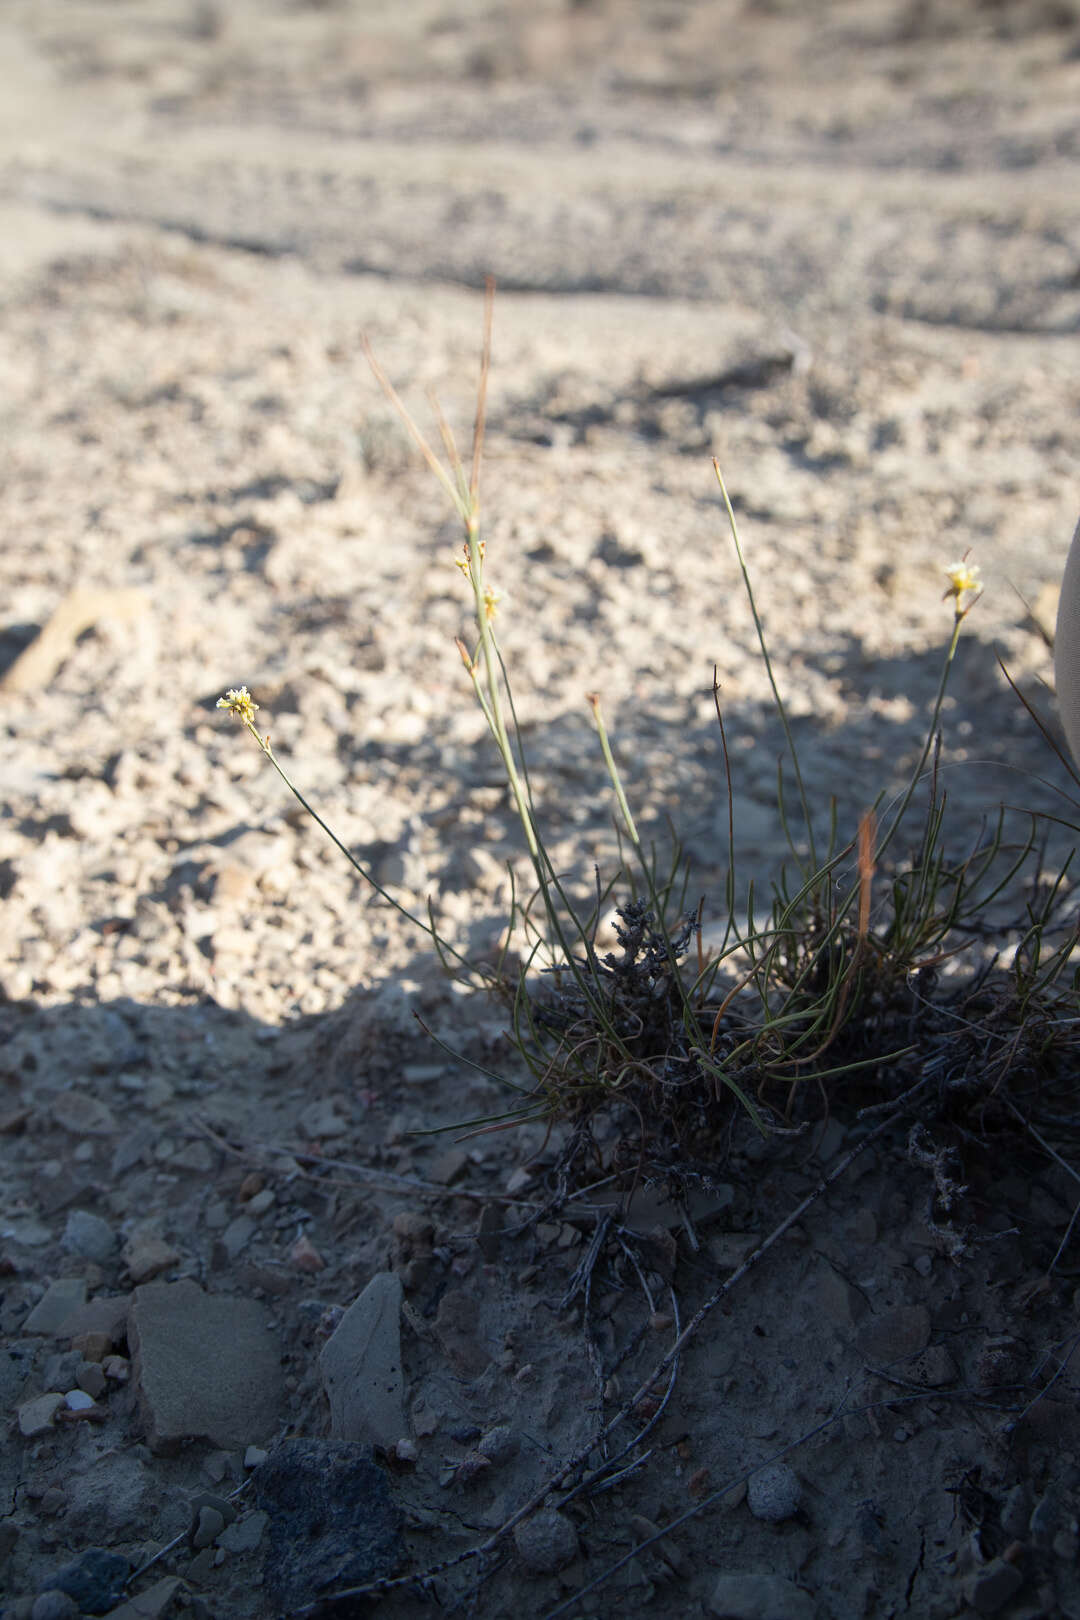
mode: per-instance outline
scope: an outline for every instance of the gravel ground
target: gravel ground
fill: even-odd
[[[779,1147],[740,1132],[692,1211],[641,1188],[616,1221],[601,1197],[551,1204],[559,1134],[418,1135],[505,1107],[501,1084],[445,1049],[513,1078],[499,1009],[448,984],[419,937],[350,871],[215,700],[246,683],[282,762],[383,885],[476,954],[498,944],[520,833],[453,640],[469,630],[452,513],[366,366],[364,337],[419,418],[433,388],[463,446],[471,429],[485,274],[499,283],[482,496],[489,574],[546,836],[557,867],[585,886],[616,857],[610,798],[585,695],[600,692],[642,829],[659,838],[672,817],[692,859],[708,932],[722,924],[728,801],[711,685],[717,670],[731,755],[740,892],[766,888],[786,850],[775,801],[780,731],[710,460],[723,465],[816,817],[835,795],[844,839],[880,790],[895,796],[918,758],[951,624],[942,569],[969,549],[987,587],[966,626],[945,712],[949,847],[964,847],[1000,802],[1061,814],[1066,774],[1000,676],[998,656],[1055,727],[1047,636],[1080,490],[1080,9],[1064,0],[831,3],[437,4],[11,0],[0,19],[6,89],[0,105],[0,719],[6,731],[0,840],[1,1391],[12,1429],[0,1469],[0,1575],[10,1616],[185,1613],[239,1620],[297,1612],[324,1589],[434,1564],[486,1539],[612,1418],[714,1287],[860,1139],[847,1115]],[[844,1170],[686,1348],[643,1464],[601,1490],[561,1493],[481,1559],[386,1595],[381,1613],[413,1617],[438,1600],[479,1615],[1080,1616],[1073,1214],[1076,1173],[982,1121],[958,1138],[960,1253],[949,1256],[926,1143],[898,1127]],[[566,1296],[595,1237],[593,1296]],[[72,1559],[67,1598],[35,1596]],[[653,1547],[633,1550],[696,1504],[701,1511]],[[326,1392],[343,1355],[353,1406]]]

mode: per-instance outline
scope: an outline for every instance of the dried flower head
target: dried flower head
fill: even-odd
[[[217,700],[216,708],[225,709],[246,725],[254,726],[254,716],[258,708],[245,685],[238,689],[231,689],[222,697]]]

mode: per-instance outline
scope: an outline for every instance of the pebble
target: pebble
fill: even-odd
[[[294,1242],[289,1251],[289,1263],[293,1270],[313,1274],[326,1268],[326,1261],[305,1233]]]
[[[64,1397],[62,1393],[53,1392],[35,1398],[20,1405],[17,1409],[17,1416],[20,1433],[27,1438],[34,1438],[49,1431],[53,1426],[57,1412],[64,1403]]]
[[[122,1259],[131,1278],[137,1284],[148,1282],[179,1262],[180,1256],[178,1251],[158,1236],[138,1234],[129,1239],[122,1252]]]
[[[70,1411],[77,1412],[90,1411],[96,1404],[92,1397],[80,1388],[69,1392],[64,1397],[65,1405]]]
[[[265,1449],[252,1445],[246,1448],[243,1459],[243,1467],[248,1470],[257,1468],[267,1460],[268,1453]]]
[[[103,1264],[108,1261],[114,1252],[117,1244],[116,1235],[111,1226],[102,1218],[82,1209],[69,1212],[61,1241],[64,1248]]]
[[[791,1581],[777,1575],[756,1573],[730,1573],[718,1576],[707,1601],[707,1612],[717,1620],[817,1620],[817,1606],[812,1596],[794,1585]]]
[[[100,1364],[93,1362],[83,1362],[77,1371],[76,1380],[79,1389],[96,1401],[104,1394],[107,1386],[107,1379],[103,1368]]]
[[[79,1607],[68,1593],[58,1590],[40,1593],[34,1601],[31,1611],[31,1620],[78,1620]]]
[[[248,1514],[241,1520],[225,1527],[218,1537],[218,1545],[233,1554],[238,1555],[253,1551],[257,1548],[263,1539],[270,1516],[264,1511],[257,1510]]]
[[[930,1388],[941,1388],[953,1382],[957,1375],[957,1370],[949,1350],[943,1345],[929,1345],[911,1364],[910,1371],[911,1377],[918,1382]]]
[[[747,1500],[750,1511],[757,1519],[770,1523],[779,1523],[793,1516],[799,1509],[802,1498],[802,1488],[798,1476],[791,1467],[782,1462],[759,1469],[749,1480],[747,1486]]]
[[[486,1431],[477,1442],[477,1451],[496,1465],[502,1464],[510,1460],[519,1450],[519,1440],[509,1425],[498,1425]]]
[[[197,1550],[211,1546],[226,1528],[225,1518],[216,1508],[206,1505],[199,1508],[197,1520],[192,1535],[192,1544]]]
[[[62,1092],[52,1101],[51,1110],[53,1120],[63,1128],[76,1135],[112,1136],[116,1130],[116,1120],[111,1110],[106,1104],[82,1091],[74,1088]]]
[[[998,1612],[1019,1590],[1023,1584],[1023,1574],[1017,1566],[1000,1558],[992,1560],[973,1573],[965,1582],[964,1591],[965,1598],[979,1615],[992,1615]]]
[[[578,1537],[576,1529],[570,1519],[555,1509],[541,1509],[536,1513],[517,1525],[513,1533],[515,1544],[523,1565],[532,1573],[543,1574],[553,1573],[563,1568],[578,1555]]]
[[[350,1128],[349,1123],[338,1112],[333,1102],[327,1099],[321,1099],[310,1104],[302,1110],[299,1116],[299,1127],[308,1140],[336,1139],[345,1136]]]
[[[1002,1528],[1006,1535],[1013,1539],[1020,1540],[1024,1539],[1028,1532],[1032,1509],[1032,1499],[1030,1487],[1027,1482],[1022,1481],[1011,1488],[1007,1494],[1001,1509],[1000,1519]]]
[[[141,1591],[120,1606],[110,1611],[107,1620],[157,1620],[171,1608],[174,1598],[184,1584],[178,1577],[168,1576],[157,1581],[154,1585]],[[193,1603],[190,1611],[193,1616],[198,1612]]]

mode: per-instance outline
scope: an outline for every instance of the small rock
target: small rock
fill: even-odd
[[[544,1574],[554,1573],[563,1568],[578,1555],[578,1535],[575,1527],[569,1518],[555,1509],[540,1509],[537,1513],[517,1525],[513,1533],[516,1548],[523,1564],[531,1573]]]
[[[72,1341],[73,1348],[81,1349],[87,1359],[99,1359],[89,1354],[86,1345],[74,1342],[86,1334],[102,1334],[107,1336],[109,1348],[118,1349],[125,1343],[128,1312],[131,1298],[129,1294],[117,1295],[100,1295],[74,1308],[61,1324],[60,1333]]]
[[[992,1560],[974,1572],[965,1582],[964,1591],[966,1599],[980,1615],[991,1615],[997,1613],[1019,1590],[1023,1583],[1023,1575],[1016,1565],[999,1558]]]
[[[756,1573],[732,1573],[718,1576],[707,1601],[708,1614],[718,1620],[816,1620],[817,1608],[813,1597],[781,1576]]]
[[[267,1187],[258,1192],[249,1199],[247,1207],[249,1213],[258,1218],[265,1214],[276,1205],[276,1195],[274,1189]]]
[[[1002,1506],[1000,1518],[1003,1531],[1006,1535],[1015,1540],[1023,1540],[1028,1532],[1032,1509],[1032,1499],[1030,1487],[1026,1482],[1021,1482],[1010,1489]]]
[[[85,1362],[80,1365],[76,1375],[76,1381],[79,1389],[96,1401],[104,1394],[107,1386],[107,1379],[103,1368],[100,1364],[93,1362]]]
[[[71,1336],[71,1349],[80,1355],[86,1364],[101,1364],[109,1354],[113,1343],[109,1336],[103,1333],[83,1333]]]
[[[238,1555],[253,1551],[258,1547],[264,1536],[270,1515],[262,1511],[253,1511],[234,1524],[227,1525],[218,1537],[218,1545],[230,1553]]]
[[[930,1340],[931,1322],[929,1310],[922,1305],[896,1307],[871,1317],[861,1325],[857,1338],[859,1351],[866,1360],[874,1364],[893,1365],[925,1350]]]
[[[749,1480],[747,1486],[747,1501],[751,1513],[760,1520],[771,1523],[779,1523],[793,1516],[799,1509],[802,1497],[802,1488],[798,1476],[791,1467],[782,1462],[759,1469]]]
[[[62,1239],[63,1247],[102,1264],[108,1261],[116,1247],[116,1235],[108,1223],[100,1217],[82,1210],[74,1210],[68,1215]]]
[[[73,1412],[82,1412],[89,1411],[95,1404],[94,1399],[80,1388],[67,1393],[64,1398],[66,1407]]]
[[[200,1139],[192,1142],[174,1154],[169,1161],[169,1170],[184,1170],[199,1174],[208,1174],[214,1167],[214,1156],[208,1144]]]
[[[289,1251],[289,1264],[293,1269],[304,1273],[313,1274],[326,1268],[326,1261],[312,1243],[306,1234],[302,1234],[293,1244]]]
[[[84,1278],[61,1278],[50,1284],[42,1298],[30,1313],[23,1325],[22,1331],[27,1334],[56,1335],[74,1311],[85,1303],[87,1290]]]
[[[1022,1346],[1014,1339],[1008,1336],[998,1336],[987,1340],[979,1351],[975,1369],[975,1384],[980,1389],[1000,1388],[1024,1382],[1026,1375],[1026,1358]]]
[[[499,1465],[508,1461],[518,1452],[519,1442],[513,1430],[507,1425],[498,1425],[485,1432],[480,1438],[477,1444],[477,1450],[494,1464]]]
[[[302,1110],[299,1116],[299,1126],[304,1135],[310,1140],[318,1140],[339,1138],[347,1134],[350,1128],[349,1124],[337,1111],[331,1100],[323,1099],[312,1103]]]
[[[192,1535],[192,1544],[197,1550],[211,1546],[226,1528],[224,1516],[214,1507],[206,1505],[199,1508],[197,1520]]]
[[[105,1615],[122,1599],[122,1589],[131,1569],[128,1560],[119,1554],[100,1548],[93,1547],[86,1550],[40,1583],[38,1592],[59,1591],[67,1593],[84,1614]]]
[[[944,1345],[930,1345],[913,1361],[910,1367],[911,1378],[929,1388],[941,1388],[953,1382],[957,1375],[957,1369],[950,1353]]]
[[[358,1444],[289,1438],[273,1448],[266,1463],[254,1475],[256,1504],[270,1516],[263,1581],[272,1611],[289,1610],[310,1602],[312,1594],[367,1582],[394,1573],[402,1553],[399,1516],[383,1472]]]
[[[159,1620],[171,1606],[174,1598],[184,1585],[178,1577],[164,1577],[151,1586],[109,1612],[108,1620]]]
[[[17,1409],[17,1416],[20,1433],[27,1438],[33,1438],[45,1433],[53,1427],[57,1413],[64,1403],[64,1396],[60,1393],[54,1392],[43,1395],[21,1404]]]
[[[247,1213],[234,1217],[223,1230],[220,1240],[230,1261],[235,1259],[249,1243],[257,1230],[257,1222]]]
[[[268,1452],[261,1448],[253,1445],[246,1448],[243,1459],[243,1465],[245,1469],[254,1469],[259,1467],[267,1460]]]
[[[61,1092],[53,1101],[51,1107],[52,1117],[56,1123],[73,1134],[81,1136],[90,1135],[109,1136],[114,1134],[117,1127],[114,1115],[106,1104],[84,1092],[76,1089]]]
[[[31,1612],[31,1620],[78,1620],[80,1610],[74,1600],[67,1592],[57,1590],[42,1593],[34,1600]]]
[[[334,1440],[355,1441],[388,1449],[406,1430],[400,1339],[401,1279],[392,1272],[378,1273],[346,1312],[319,1357],[323,1382],[331,1407],[331,1435]]]
[[[122,1250],[122,1258],[129,1274],[136,1284],[147,1282],[169,1268],[177,1264],[180,1258],[179,1252],[159,1237],[148,1234],[133,1235]]]

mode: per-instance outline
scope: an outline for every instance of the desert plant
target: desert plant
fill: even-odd
[[[378,894],[429,938],[447,970],[502,998],[513,1041],[530,1077],[505,1114],[464,1125],[490,1128],[529,1119],[568,1119],[586,1134],[598,1110],[617,1108],[639,1158],[672,1166],[708,1162],[734,1102],[763,1130],[798,1124],[810,1093],[828,1103],[840,1084],[897,1096],[918,1072],[952,1013],[925,1016],[941,963],[977,935],[990,903],[1014,883],[1036,853],[1035,836],[1010,844],[1001,817],[958,856],[948,853],[946,798],[940,786],[941,713],[964,622],[980,594],[978,571],[964,559],[945,570],[953,621],[923,746],[904,789],[891,805],[880,796],[845,844],[839,840],[834,806],[827,846],[819,849],[809,799],[726,486],[714,467],[787,749],[790,778],[778,771],[778,799],[793,855],[762,914],[748,885],[744,922],[738,921],[733,817],[729,817],[726,929],[720,948],[708,955],[702,946],[701,907],[687,908],[687,873],[676,842],[666,860],[644,841],[635,822],[597,696],[588,699],[613,798],[621,861],[587,904],[574,900],[545,843],[496,624],[499,598],[487,577],[478,498],[493,311],[489,286],[470,471],[467,475],[446,419],[435,409],[448,464],[444,466],[368,348],[373,372],[453,504],[464,532],[457,562],[471,593],[475,641],[457,646],[505,773],[532,871],[533,892],[519,895],[511,868],[510,911],[502,955],[494,964],[470,961],[439,932],[431,905],[422,917],[380,886],[294,787],[255,723],[255,704],[244,687],[218,701],[242,722],[303,805]],[[1013,953],[1010,1027],[1035,1026],[1049,998],[1076,993],[1072,932],[1046,958],[1042,944],[1063,894],[1063,876],[1031,909]],[[603,911],[614,900],[618,951],[601,952],[596,942]],[[908,857],[895,855],[914,808],[923,796],[922,828]],[[792,833],[789,778],[805,836],[805,856]],[[733,786],[725,741],[723,752],[730,803]],[[714,679],[716,713],[723,740],[723,716]]]

